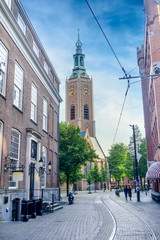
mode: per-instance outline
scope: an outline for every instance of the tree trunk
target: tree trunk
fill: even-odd
[[[95,183],[95,191],[96,193],[96,188],[97,186],[95,181]]]
[[[89,194],[90,192],[90,183],[89,185]]]
[[[67,176],[67,196],[69,196],[69,175],[65,175]]]

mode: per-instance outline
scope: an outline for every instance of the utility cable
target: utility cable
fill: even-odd
[[[127,96],[127,95],[129,88],[130,85],[128,85],[127,88],[124,99],[122,106],[122,107],[119,118],[116,130],[113,140],[113,144],[112,142],[113,145],[117,134],[120,122],[122,115],[125,103]]]
[[[94,18],[98,25],[100,29],[108,44],[111,49],[111,50],[115,57],[117,61],[125,75],[127,78],[127,74],[125,70],[122,66],[113,48],[111,45],[111,44],[108,39],[101,26],[99,22],[92,9],[87,0],[84,1],[87,3],[87,4],[91,12],[94,17]]]
[[[118,123],[114,137],[113,142],[114,143],[118,130],[120,122],[122,115],[122,114],[124,107],[126,99],[130,85],[130,83],[129,79],[125,70],[122,66],[114,50],[111,45],[111,44],[108,39],[101,26],[99,22],[92,9],[87,0],[84,1],[87,3],[87,4],[91,12],[94,17],[94,18],[98,25],[109,46],[117,61],[125,75],[125,76],[128,80],[128,84],[127,89],[125,95],[125,96],[122,107],[120,114],[120,116],[118,122]]]

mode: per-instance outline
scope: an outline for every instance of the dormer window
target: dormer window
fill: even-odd
[[[48,66],[46,62],[44,60],[44,68],[47,74],[48,74]]]
[[[20,14],[18,12],[18,23],[20,27],[24,34],[26,33],[26,26]]]

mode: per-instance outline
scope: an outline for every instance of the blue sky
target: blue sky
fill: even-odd
[[[22,3],[49,57],[50,58],[61,81],[60,92],[63,99],[60,110],[60,120],[65,121],[65,79],[70,77],[73,67],[73,55],[75,52],[75,44],[77,40],[77,29],[80,28],[80,39],[82,43],[82,48],[85,55],[85,66],[88,75],[93,78],[94,84],[94,104],[96,127],[96,135],[105,153],[111,148],[122,106],[127,85],[127,81],[120,81],[119,78],[124,76],[122,71],[102,34],[87,5],[85,0],[33,0],[21,0]],[[143,44],[144,32],[144,23],[143,0],[88,0],[93,10],[121,63],[124,68],[128,72],[137,66],[136,52],[136,48]],[[114,143],[123,142],[128,145],[130,136],[132,136],[132,130],[129,124],[137,124],[144,137],[144,131],[143,112],[141,90],[141,83],[139,82],[130,86],[116,138]],[[130,73],[132,76],[139,75],[138,67]]]

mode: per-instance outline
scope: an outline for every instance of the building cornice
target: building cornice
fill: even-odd
[[[58,92],[49,78],[43,67],[40,62],[37,58],[31,46],[17,23],[15,18],[10,10],[4,1],[0,1],[0,22],[5,29],[8,33],[20,51],[27,61],[42,83],[52,97],[56,104],[58,104],[63,101]]]

